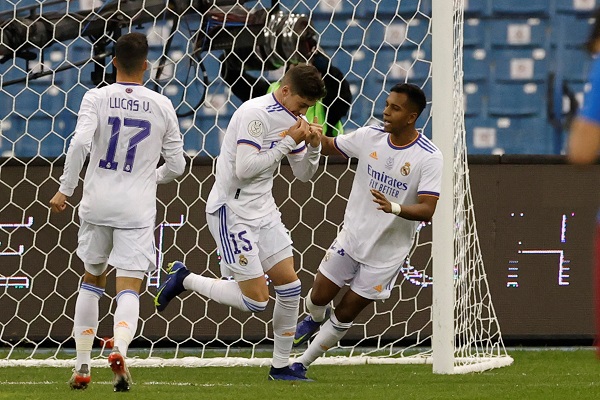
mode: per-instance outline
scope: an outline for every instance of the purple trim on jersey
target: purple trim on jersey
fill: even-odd
[[[371,129],[382,132],[383,133],[388,133],[386,132],[385,132],[384,128],[378,125],[373,125],[368,127],[372,128]]]
[[[437,192],[425,191],[420,191],[416,193],[418,194],[416,195],[428,195],[438,197],[441,195]]]
[[[408,144],[403,146],[399,146],[395,145],[391,142],[391,134],[389,134],[387,138],[388,145],[393,149],[396,150],[401,150],[409,148],[419,141],[418,140],[421,136],[420,134],[411,142]]]
[[[338,136],[334,137],[334,145],[337,150],[346,158],[350,158],[347,154],[342,151],[337,144],[337,137]]]
[[[292,117],[293,117],[296,121],[298,117],[297,117],[283,105],[277,100],[273,92],[272,95],[272,96],[275,102],[283,108],[283,111],[285,111]]]
[[[254,142],[249,140],[241,139],[237,141],[237,143],[238,145],[243,144],[251,145],[259,150],[261,150],[261,146]]]
[[[579,115],[584,118],[600,124],[600,57],[597,57],[593,60],[587,82],[591,84],[590,90],[585,93],[583,105]]]
[[[223,258],[227,264],[232,264],[235,262],[235,258],[230,246],[227,230],[226,219],[226,209],[224,205],[219,208],[219,220],[220,224],[219,229],[219,233],[221,244],[223,251]]]
[[[128,86],[142,86],[138,83],[130,82],[115,82],[118,84]]]
[[[436,148],[428,141],[420,135],[419,134],[419,138],[417,141],[418,145],[426,151],[430,153],[434,153],[436,150]]]
[[[296,154],[305,150],[306,148],[306,147],[304,144],[301,148],[295,149],[290,152],[292,154]]]

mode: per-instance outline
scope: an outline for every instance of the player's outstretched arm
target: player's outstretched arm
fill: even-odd
[[[401,210],[397,214],[398,216],[408,220],[421,221],[429,221],[434,214],[438,199],[436,196],[422,195],[418,195],[418,204],[412,204],[408,205],[404,204],[400,205]],[[370,193],[374,196],[373,201],[380,206],[376,208],[386,213],[390,213],[394,212],[392,203],[380,192],[372,188]]]

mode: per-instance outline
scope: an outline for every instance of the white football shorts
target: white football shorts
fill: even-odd
[[[121,229],[91,224],[81,220],[81,224],[79,229],[77,255],[84,263],[93,264],[99,264],[107,262],[115,268],[124,270],[150,272],[156,269],[156,252],[154,238],[154,227],[150,227],[130,229]]]
[[[207,223],[210,231],[217,245],[221,258],[221,272],[223,276],[233,276],[237,282],[256,278],[262,276],[273,266],[284,259],[292,257],[292,241],[288,232],[281,220],[281,213],[276,211],[264,217],[252,220],[245,219],[237,215],[227,206],[223,205],[215,212],[211,214],[207,213]]]
[[[337,241],[334,241],[326,253],[318,269],[325,277],[341,288],[345,285],[349,285],[351,290],[362,297],[373,300],[384,300],[390,298],[391,290],[399,274],[402,264],[390,267],[378,268],[361,263],[353,259]]]

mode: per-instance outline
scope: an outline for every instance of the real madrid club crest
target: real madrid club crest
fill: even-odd
[[[390,170],[393,168],[394,164],[394,158],[392,157],[388,157],[385,164],[385,167]]]
[[[405,176],[409,175],[410,171],[410,164],[411,163],[407,162],[401,167],[400,171],[403,176]]]
[[[248,260],[243,254],[239,256],[239,264],[242,266],[246,266],[248,264]]]
[[[252,120],[248,125],[248,133],[253,137],[258,137],[262,135],[263,131],[263,125],[261,121],[259,120]]]

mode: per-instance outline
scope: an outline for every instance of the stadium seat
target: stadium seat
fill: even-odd
[[[568,81],[577,82],[584,82],[587,80],[591,62],[593,61],[592,56],[582,49],[571,49],[567,48],[557,52],[558,56],[556,62],[560,64],[562,67],[563,78]]]
[[[547,81],[549,69],[547,53],[544,49],[497,49],[492,52],[495,66],[493,80],[498,81],[510,82],[517,81]]]
[[[465,117],[471,117],[480,116],[485,108],[486,96],[485,89],[487,84],[467,83],[464,86],[464,99]]]
[[[548,0],[530,0],[526,1],[520,0],[491,0],[491,9],[492,15],[497,14],[515,14],[531,16],[534,15],[547,15],[551,12],[549,5],[550,5]]]
[[[600,5],[600,1],[598,0],[581,1],[565,0],[554,0],[556,4],[555,5],[555,9],[557,13],[573,13],[586,14],[591,15],[596,8]]]
[[[556,14],[553,18],[553,23],[550,38],[551,45],[555,47],[576,48],[580,48],[584,46],[586,42],[593,24],[593,20],[586,16],[566,14]]]
[[[490,85],[489,92],[489,97],[488,114],[491,116],[506,116],[510,117],[523,116],[544,116],[546,113],[546,108],[547,89],[545,84],[527,83],[523,84],[515,83],[495,83]]]
[[[419,19],[416,18],[409,21],[408,24],[404,21],[396,18],[388,23],[384,23],[376,21],[370,24],[367,30],[366,41],[369,48],[376,50],[382,46],[400,47],[419,47],[427,44],[430,39],[429,30],[430,20],[425,18]]]
[[[464,81],[469,82],[486,81],[489,79],[490,73],[489,63],[487,57],[487,51],[480,48],[474,49],[464,49],[463,58],[463,63]]]
[[[541,117],[526,117],[522,118],[502,118],[497,121],[497,143],[498,147],[503,149],[505,154],[553,154],[554,138],[554,131],[545,118]]]
[[[484,16],[489,14],[490,8],[490,0],[470,0],[465,2],[465,7],[464,11],[465,15],[465,18],[478,17]]]
[[[464,24],[463,37],[463,47],[469,48],[473,47],[482,48],[486,48],[486,27],[487,23],[486,20],[477,18],[471,18],[465,20]]]
[[[420,85],[427,81],[431,74],[431,64],[430,60],[423,50],[415,49],[401,49],[395,50],[380,50],[376,56],[375,63],[375,68],[383,74],[376,74],[376,80],[381,81],[385,78],[396,82],[401,81],[405,81]]]
[[[467,149],[468,154],[493,154],[497,146],[497,135],[496,120],[495,118],[477,117],[466,116],[465,122]]]
[[[549,42],[548,33],[548,22],[544,20],[536,18],[532,18],[524,19],[521,18],[517,19],[495,19],[490,22],[490,42],[493,47],[539,47],[546,48]]]
[[[365,40],[365,28],[359,25],[359,23],[355,20],[342,18],[333,21],[325,20],[313,20],[312,23],[319,36],[319,45],[325,49],[336,49],[341,46],[344,48],[358,48]]]
[[[362,15],[369,16],[400,15],[404,17],[408,17],[416,15],[419,13],[430,15],[431,11],[431,0],[404,0],[400,1],[378,0],[363,0],[359,3],[362,10]]]

